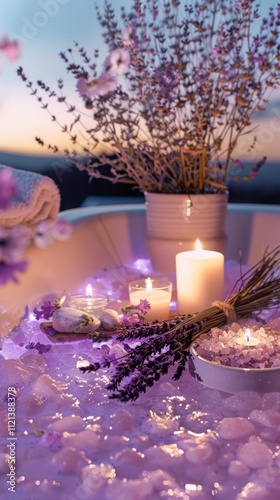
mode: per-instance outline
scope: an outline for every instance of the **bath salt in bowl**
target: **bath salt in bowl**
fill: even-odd
[[[279,332],[269,327],[263,328],[242,328],[234,323],[228,330],[212,329],[210,333],[202,335],[200,339],[191,345],[189,360],[189,370],[192,376],[207,387],[234,394],[240,391],[256,391],[267,392],[280,391],[280,366],[279,357],[280,351]]]

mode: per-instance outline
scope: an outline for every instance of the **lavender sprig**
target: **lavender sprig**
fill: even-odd
[[[184,372],[188,359],[190,345],[201,335],[208,332],[215,327],[221,327],[229,322],[229,311],[235,315],[235,320],[251,316],[265,309],[279,308],[280,302],[280,245],[271,251],[266,251],[263,258],[254,266],[240,277],[233,290],[238,290],[228,297],[224,303],[218,303],[192,316],[182,316],[162,322],[155,322],[151,325],[145,324],[128,328],[126,333],[118,338],[123,342],[129,339],[139,339],[141,344],[130,350],[119,359],[107,388],[110,393],[109,397],[125,402],[134,401],[174,366],[175,370],[173,379],[178,380]],[[82,368],[83,371],[96,371],[102,368],[111,368],[110,360],[106,359],[104,363],[94,363]]]
[[[101,61],[102,51],[89,49],[88,54],[76,41],[73,48],[59,54],[72,77],[85,109],[80,110],[67,99],[63,81],[58,79],[58,89],[54,90],[40,80],[34,85],[26,76],[22,68],[18,68],[18,74],[31,93],[70,142],[60,148],[37,137],[37,142],[55,153],[65,154],[78,169],[87,171],[91,177],[106,179],[110,181],[136,184],[141,191],[172,193],[224,192],[230,178],[249,180],[255,178],[267,157],[261,158],[248,174],[242,171],[242,163],[235,155],[235,149],[242,135],[246,133],[249,153],[255,148],[257,139],[252,123],[254,115],[265,110],[273,90],[280,87],[280,5],[268,9],[266,16],[261,16],[257,0],[199,0],[192,2],[177,0],[170,2],[163,0],[131,0],[129,7],[121,8],[120,16],[110,1],[105,0],[103,9],[97,6],[97,16],[108,55]],[[55,115],[51,108],[58,101],[67,118]],[[254,23],[258,22],[258,34],[254,34]]]

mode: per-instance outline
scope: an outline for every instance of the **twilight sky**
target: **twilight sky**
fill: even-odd
[[[34,81],[41,79],[47,84],[55,87],[57,79],[61,77],[66,81],[67,96],[83,110],[82,102],[77,98],[74,79],[67,77],[63,62],[58,55],[59,51],[68,49],[75,39],[88,50],[89,54],[96,48],[102,48],[99,26],[95,18],[95,0],[1,0],[0,7],[0,31],[20,40],[22,51],[21,59],[13,63],[3,61],[0,77],[0,151],[37,154],[48,153],[38,146],[34,139],[35,135],[42,137],[47,142],[60,144],[64,137],[50,119],[47,113],[41,110],[35,99],[29,95],[29,91],[16,74],[17,67],[21,65],[29,79]],[[280,133],[280,91],[273,95],[272,100],[265,113],[255,118],[254,124],[259,126],[258,134],[259,138],[255,151],[248,156],[245,152],[247,148],[248,138],[244,137],[240,142],[240,151],[243,156],[250,160],[266,155],[272,160],[279,159],[280,155],[279,141]],[[269,6],[277,4],[276,0],[260,0],[262,13],[267,12]],[[111,0],[116,10],[121,4],[129,5],[130,0]],[[97,0],[98,5],[102,5],[103,0]]]

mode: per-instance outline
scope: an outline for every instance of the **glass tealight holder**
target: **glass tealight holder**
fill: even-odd
[[[78,294],[76,295],[72,295],[69,299],[69,306],[76,309],[83,311],[89,315],[93,315],[98,317],[101,313],[107,306],[108,302],[108,298],[104,296],[99,296],[97,297],[93,296],[89,296],[85,294]]]

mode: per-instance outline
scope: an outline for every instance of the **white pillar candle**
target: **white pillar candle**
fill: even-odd
[[[132,305],[138,305],[141,300],[147,300],[151,307],[145,316],[145,321],[150,322],[157,320],[161,321],[167,319],[168,320],[172,289],[172,283],[167,280],[159,279],[152,279],[148,278],[145,280],[140,280],[129,283],[129,300]]]
[[[183,252],[176,255],[176,274],[177,290],[178,312],[181,314],[196,313],[211,306],[213,301],[223,299],[224,279],[224,256],[220,252],[203,250],[202,251],[199,240],[197,240],[196,250]]]

